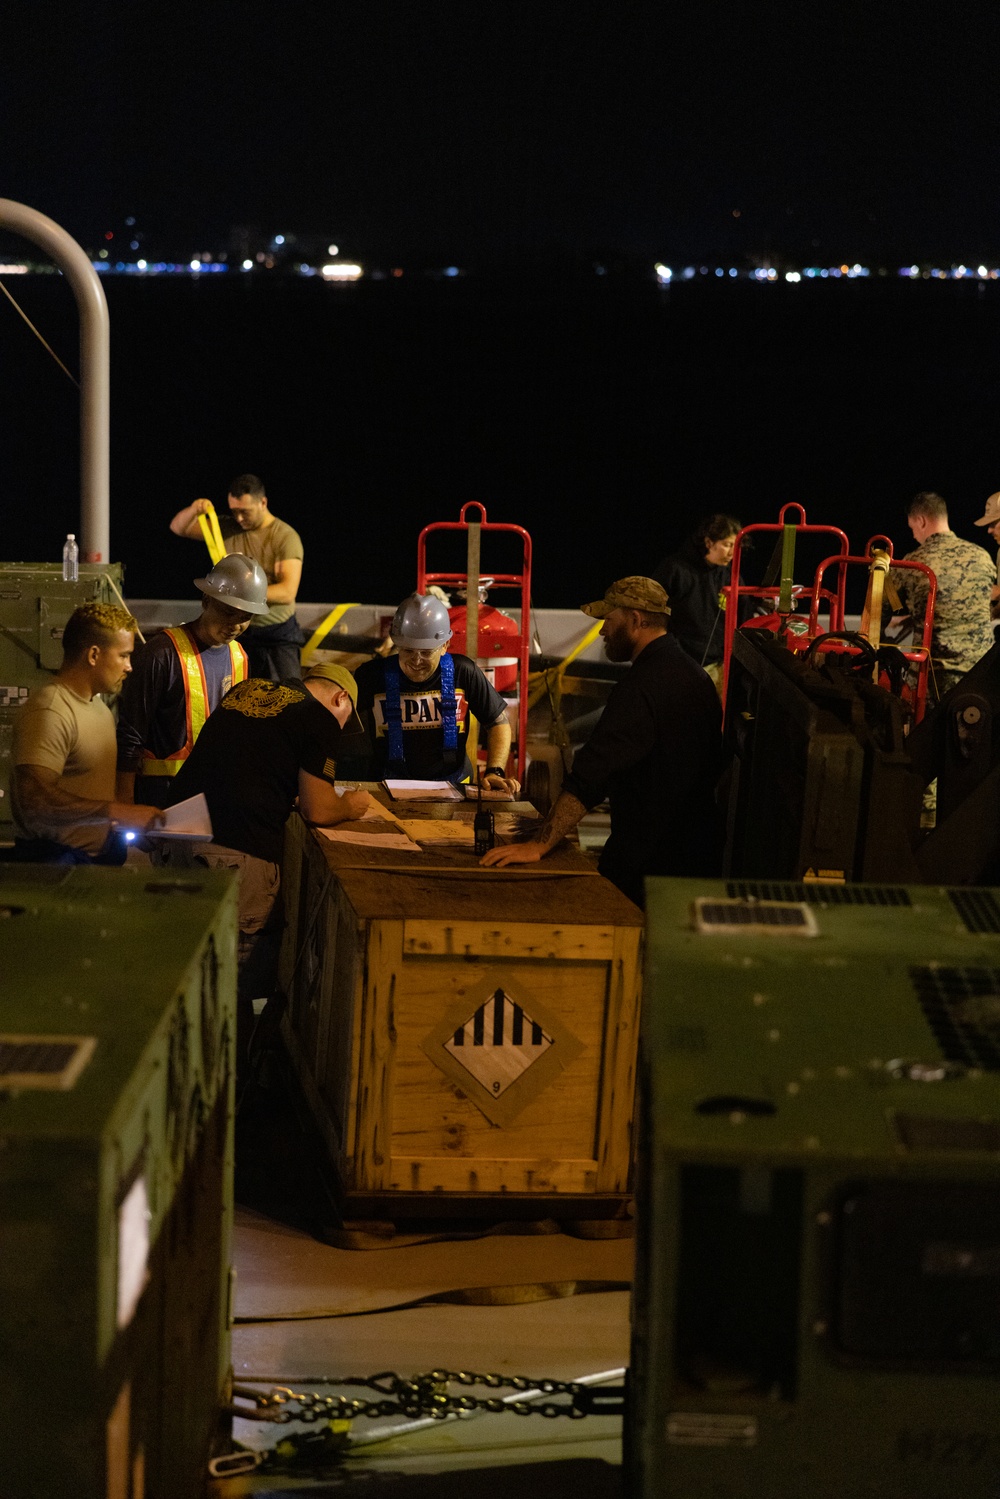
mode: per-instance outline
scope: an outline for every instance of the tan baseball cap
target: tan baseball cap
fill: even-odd
[[[1000,520],[1000,490],[990,495],[986,502],[984,515],[973,523],[979,526],[989,526]]]
[[[354,708],[352,715],[344,726],[344,733],[364,733],[363,725],[357,712],[357,702],[358,690],[355,678],[346,666],[334,663],[321,663],[307,668],[303,680],[322,679],[333,682],[348,693]]]
[[[661,584],[651,578],[635,575],[618,580],[608,588],[602,600],[581,606],[582,612],[594,618],[603,619],[616,609],[633,609],[670,615],[668,596]]]

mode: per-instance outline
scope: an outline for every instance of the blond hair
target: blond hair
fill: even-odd
[[[69,662],[77,661],[93,645],[105,648],[113,643],[116,636],[121,630],[134,634],[138,628],[138,622],[127,609],[118,605],[94,600],[79,606],[69,618],[63,634],[64,659]]]

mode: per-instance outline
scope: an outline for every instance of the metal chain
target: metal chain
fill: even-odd
[[[383,1398],[368,1400],[293,1390],[288,1387],[274,1387],[267,1394],[244,1386],[235,1386],[234,1394],[253,1403],[254,1410],[233,1406],[232,1414],[279,1424],[403,1416],[412,1419],[441,1419],[475,1410],[497,1413],[510,1411],[519,1415],[540,1415],[548,1418],[567,1417],[580,1420],[588,1413],[571,1402],[588,1388],[574,1382],[458,1371],[436,1370],[406,1379],[390,1371],[365,1378],[346,1378],[335,1382],[342,1387],[362,1387],[374,1390]],[[450,1394],[452,1385],[571,1396],[570,1402],[560,1402]]]

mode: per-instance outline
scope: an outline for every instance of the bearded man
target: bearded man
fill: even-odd
[[[479,862],[492,868],[541,860],[594,807],[608,799],[612,830],[600,857],[599,870],[639,906],[644,905],[644,879],[650,875],[709,877],[719,874],[721,855],[720,816],[714,795],[721,768],[721,707],[710,677],[667,632],[669,605],[665,589],[653,579],[634,575],[614,582],[600,601],[582,606],[583,613],[603,620],[601,634],[608,660],[632,663],[629,671],[616,683],[590,739],[577,752],[560,795],[538,833],[528,841],[495,847]]]

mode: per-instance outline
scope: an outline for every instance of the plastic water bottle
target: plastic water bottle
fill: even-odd
[[[64,544],[62,556],[62,572],[63,580],[74,582],[78,581],[79,548],[74,533],[69,533]]]

